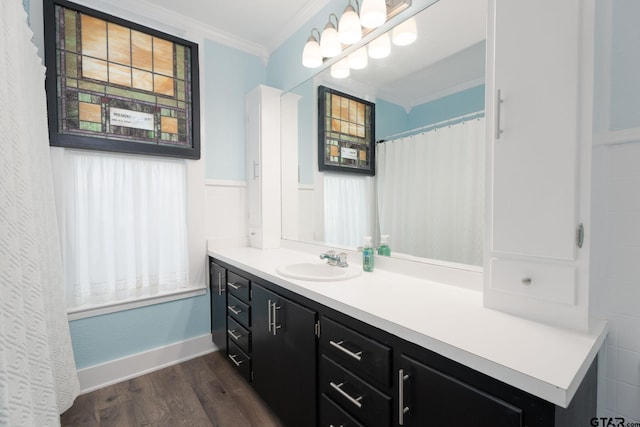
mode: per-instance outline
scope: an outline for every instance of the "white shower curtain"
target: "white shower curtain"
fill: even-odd
[[[390,235],[392,252],[409,254],[421,257],[474,265],[482,265],[482,241],[483,231],[485,119],[482,117],[400,139],[377,144],[377,186],[380,233]]]
[[[32,34],[26,22],[26,14],[21,0],[1,0],[0,5],[0,142],[0,237],[0,426],[46,426],[59,425],[59,414],[71,405],[79,389],[65,308],[61,256],[56,222],[47,132],[44,81],[44,68],[31,41]]]

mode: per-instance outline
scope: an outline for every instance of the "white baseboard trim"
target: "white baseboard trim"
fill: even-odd
[[[77,370],[81,389],[80,393],[83,394],[136,377],[204,355],[219,350],[212,341],[211,333],[200,336],[117,359],[104,363]]]

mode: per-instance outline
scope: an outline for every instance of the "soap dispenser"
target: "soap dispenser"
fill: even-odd
[[[368,272],[372,272],[374,269],[374,255],[375,253],[373,245],[371,236],[366,236],[364,240],[363,253],[363,271]]]
[[[378,248],[378,255],[385,256],[390,256],[391,251],[388,243],[389,235],[381,235],[381,238],[380,245]]]

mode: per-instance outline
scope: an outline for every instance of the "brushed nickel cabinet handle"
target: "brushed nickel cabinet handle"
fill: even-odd
[[[399,374],[399,400],[398,398],[399,406],[399,425],[404,426],[404,415],[409,411],[409,407],[404,405],[404,382],[410,377],[404,374],[404,370],[400,368],[398,372]]]
[[[228,329],[227,331],[230,336],[235,340],[238,340],[243,337],[242,336],[241,334],[237,334],[236,335],[235,330],[230,330]]]
[[[222,275],[219,271],[218,276],[218,281],[219,285],[218,290],[218,294],[219,296],[222,295],[223,290],[222,289]]]
[[[233,314],[238,315],[243,312],[241,311],[243,310],[238,310],[234,307],[236,306],[227,306],[228,310],[232,312]]]
[[[236,355],[229,354],[228,356],[237,367],[241,367],[240,366],[243,362],[244,364],[244,360],[237,361],[235,358],[238,356]]]
[[[349,394],[342,389],[344,383],[336,384],[333,382],[329,382],[330,386],[358,408],[362,408],[362,404],[360,401],[362,400],[363,396],[354,397]]]
[[[277,306],[276,302],[273,302],[272,307],[273,312],[272,317],[272,331],[274,336],[277,335],[277,330],[282,328],[282,325],[277,325],[277,312],[281,307],[282,306]]]
[[[272,306],[271,300],[268,300],[268,331],[271,332],[272,330],[272,310],[271,306]]]
[[[362,356],[362,351],[356,352],[355,353],[349,350],[342,346],[344,342],[343,340],[336,342],[330,339],[329,344],[338,349],[358,361],[362,360],[361,354]]]
[[[236,284],[231,282],[227,282],[227,285],[231,287],[236,290],[238,290],[242,287],[241,286],[237,285]]]
[[[495,104],[495,140],[499,140],[501,135],[503,132],[500,121],[501,117],[501,105],[503,102],[501,95],[501,90],[498,88],[497,92]]]

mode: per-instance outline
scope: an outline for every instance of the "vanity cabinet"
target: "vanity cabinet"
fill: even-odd
[[[280,418],[286,426],[313,426],[316,422],[316,312],[285,298],[274,292],[254,283],[252,305],[254,315],[252,328],[253,340],[252,356],[253,360],[253,386],[265,401]]]
[[[526,2],[515,2],[508,0],[490,0],[487,30],[487,61],[486,108],[487,126],[487,186],[485,273],[485,306],[583,331],[588,331],[588,239],[583,239],[585,229],[588,233],[591,136],[593,21],[592,4],[578,0]]]
[[[227,310],[226,297],[226,269],[214,262],[210,259],[209,264],[210,286],[211,318],[211,324],[212,340],[222,352],[226,351],[227,330],[226,315]]]
[[[442,372],[428,366],[405,355],[401,355],[398,372],[398,409],[399,425],[408,427],[439,426],[449,425],[457,426],[523,427],[523,413],[522,409]]]
[[[444,426],[449,425],[476,427],[577,427],[587,425],[595,414],[597,378],[597,358],[592,364],[568,408],[562,408],[376,327],[227,264],[219,262],[227,271],[228,306],[234,308],[227,318],[228,354],[231,362],[279,417],[285,426],[354,427]],[[249,314],[245,317],[233,312],[246,308]],[[247,284],[236,289],[228,285],[240,283],[236,279]]]

